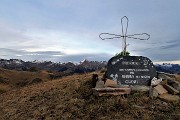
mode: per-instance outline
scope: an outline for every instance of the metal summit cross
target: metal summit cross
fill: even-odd
[[[125,15],[122,19],[121,17],[122,32],[122,35],[113,34],[109,33],[102,33],[98,36],[103,40],[107,39],[122,38],[122,48],[123,56],[126,56],[126,52],[127,46],[128,46],[126,42],[126,38],[129,38],[141,40],[148,40],[150,37],[150,35],[146,33],[136,34],[131,35],[127,35],[128,22],[130,21],[128,19]],[[124,27],[123,20],[124,19],[126,19],[126,27]],[[104,35],[112,36],[113,37],[109,37],[105,38],[101,36]],[[142,37],[144,35],[148,38],[138,38],[141,36]]]

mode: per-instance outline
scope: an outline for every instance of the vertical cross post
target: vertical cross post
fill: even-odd
[[[127,33],[128,23],[128,19],[125,15],[123,18],[121,18],[122,32],[122,37],[123,35],[122,40],[122,47],[123,45],[122,49],[123,47],[122,53],[123,51],[123,56],[126,56],[126,50],[127,46],[126,43],[126,39],[127,35],[126,37]],[[124,29],[123,19],[126,19],[126,25]]]

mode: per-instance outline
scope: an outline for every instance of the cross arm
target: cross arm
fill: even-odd
[[[107,33],[102,33],[98,36],[103,40],[108,39],[120,38],[123,37],[123,36],[115,34]],[[103,37],[103,36],[107,36],[107,37]],[[109,36],[110,37],[108,37],[108,36]]]
[[[150,37],[150,35],[146,33],[143,33],[139,34],[128,35],[125,37],[129,38],[141,40],[148,40]],[[146,38],[139,38],[143,36],[144,36]]]

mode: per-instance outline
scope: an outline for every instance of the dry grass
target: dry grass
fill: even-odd
[[[1,94],[9,90],[10,90],[10,86],[6,84],[2,84],[1,82],[0,87],[0,94]]]
[[[44,81],[49,81],[50,79],[49,73],[45,71],[33,72],[22,71],[8,70],[0,68],[0,83],[5,83],[11,86],[12,88],[21,87],[31,84],[35,81],[33,80],[38,78]]]
[[[0,115],[2,119],[22,120],[25,119],[45,119],[49,120],[60,119],[79,119],[94,120],[124,119],[128,120],[137,119],[179,119],[180,115],[180,103],[166,103],[161,101],[157,99],[153,100],[149,99],[148,94],[146,93],[133,93],[126,98],[119,96],[111,96],[97,97],[92,94],[91,84],[91,80],[92,74],[73,75],[66,77],[53,81],[49,81],[9,91],[0,95]]]

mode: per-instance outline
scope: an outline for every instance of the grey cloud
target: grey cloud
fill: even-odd
[[[37,48],[38,46],[37,44],[33,44],[35,43],[31,41],[33,41],[31,37],[26,35],[26,29],[22,29],[19,27],[17,27],[17,28],[12,25],[5,23],[0,21],[0,48],[4,48],[19,49],[33,48]],[[7,53],[7,50],[6,51]]]
[[[151,48],[145,48],[141,49],[136,49],[130,50],[135,52],[138,51],[136,52],[143,51],[147,51],[153,49]]]
[[[4,48],[0,48],[1,53],[0,54],[3,55],[3,54],[6,55],[4,54],[11,55],[16,55],[14,54],[23,55],[34,55],[32,54],[37,55],[63,55],[63,53],[59,51],[42,51],[30,52],[23,50],[19,50]]]
[[[19,29],[18,27],[18,29],[12,26],[8,25],[5,23],[1,23],[0,26],[0,38],[1,36],[0,42],[5,42],[3,41],[7,42],[11,42],[16,41],[22,42],[26,39],[28,39],[23,33],[24,31]]]
[[[1,50],[0,55],[1,57],[6,59],[15,58],[26,60],[31,60],[40,59],[44,60],[47,59],[51,59],[49,58],[53,59],[55,57],[52,55],[57,55],[61,56],[59,55],[64,55],[64,53],[59,51],[42,51],[30,52],[23,50],[8,49],[6,48],[0,48],[0,52]]]
[[[173,40],[166,41],[166,43],[159,48],[166,49],[173,49],[174,48],[176,52],[176,50],[179,46],[180,48],[180,39],[177,39]]]
[[[112,55],[104,53],[100,53],[102,54],[83,54],[71,55],[67,55],[57,58],[56,61],[63,61],[64,62],[69,61],[78,62],[84,60],[82,59],[86,59],[92,61],[108,61],[112,56]]]
[[[153,47],[155,48],[152,48],[146,51],[143,51],[139,52],[140,54],[141,55],[149,57],[151,59],[156,61],[157,60],[162,61],[166,61],[179,60],[180,59],[179,52],[177,49],[178,48],[171,49],[167,48],[169,49],[164,49],[157,47]]]
[[[31,54],[44,55],[50,56],[51,54],[51,56],[54,55],[63,55],[65,54],[59,51],[38,51],[36,52],[27,52]]]
[[[170,49],[173,48],[171,49],[175,48],[180,47],[180,44],[175,43],[173,44],[168,45],[164,46],[161,46],[162,49]]]
[[[143,45],[141,49],[141,46],[136,46],[137,49],[136,49],[131,50],[139,55],[145,56],[150,58],[151,60],[156,61],[166,61],[179,60],[180,58],[178,49],[179,51],[180,47],[180,42],[179,38],[175,38],[177,39],[172,39],[156,40],[156,42],[151,42],[147,44],[141,45]]]
[[[0,48],[1,53],[0,54],[1,58],[6,59],[10,59],[12,58],[17,59],[21,59],[27,61],[41,60],[46,61],[63,62],[71,61],[74,62],[78,62],[84,60],[82,59],[87,59],[93,61],[108,61],[112,56],[112,55],[104,53],[94,54],[81,54],[71,55],[67,55],[62,52],[58,51],[44,51],[30,52],[22,50],[16,50],[12,49]]]
[[[180,38],[177,39],[166,41],[166,43],[179,43],[180,45]]]
[[[21,54],[25,54],[27,52],[23,50],[17,50],[5,48],[0,48],[0,52],[1,50],[0,54],[1,56],[4,55],[4,56],[8,55],[11,56],[9,55]]]

